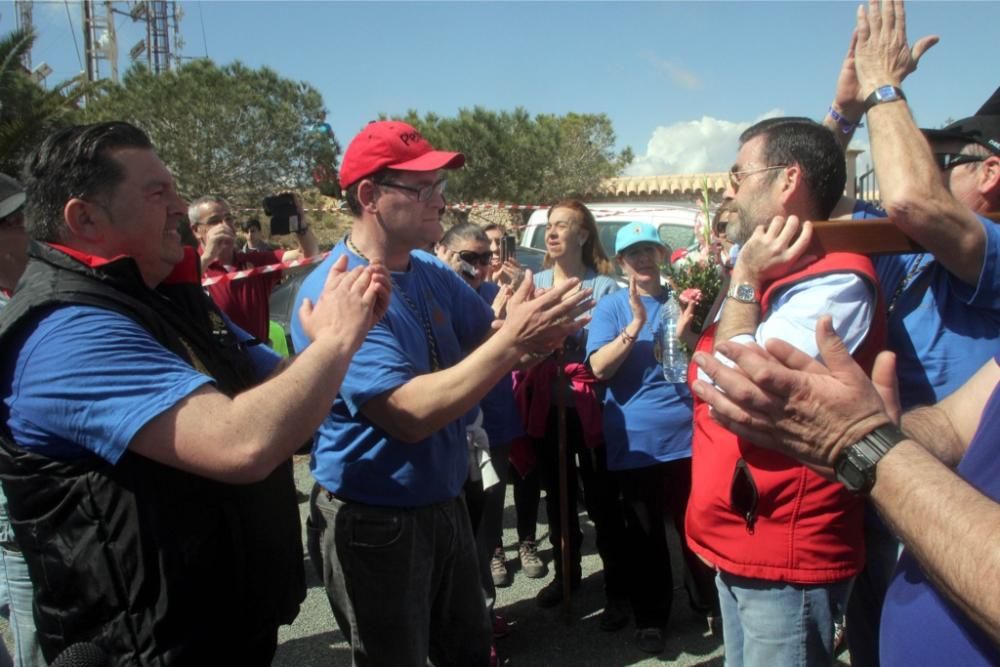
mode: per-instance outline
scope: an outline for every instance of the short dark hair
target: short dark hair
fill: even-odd
[[[828,128],[804,117],[780,117],[763,120],[750,127],[739,136],[740,146],[758,136],[764,136],[766,140],[762,153],[767,166],[797,164],[802,170],[804,180],[813,197],[815,209],[812,213],[819,219],[827,218],[843,194],[846,183],[846,163],[844,153],[836,138]],[[780,172],[774,171],[767,175],[775,179]]]
[[[351,184],[345,191],[345,199],[349,210],[354,217],[359,217],[362,211],[362,207],[358,199],[358,189],[362,180],[371,180],[378,183],[386,179],[393,170],[387,169],[383,169],[372,174],[365,176]]]
[[[472,240],[488,244],[489,240],[484,231],[480,226],[474,223],[466,222],[454,225],[447,230],[439,242],[443,246],[448,247],[453,242],[459,240]]]
[[[256,218],[250,218],[242,223],[242,231],[245,233],[249,233],[252,229],[256,229],[258,232],[262,230],[261,222]]]
[[[57,242],[62,238],[65,228],[63,209],[69,200],[75,198],[108,198],[125,178],[124,167],[108,153],[116,149],[125,148],[153,149],[152,142],[142,130],[126,122],[106,122],[97,124],[73,126],[51,134],[29,155],[25,163],[22,180],[27,194],[25,224],[29,236],[38,241]]]

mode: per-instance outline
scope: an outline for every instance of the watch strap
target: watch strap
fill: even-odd
[[[864,112],[867,113],[870,109],[879,104],[897,101],[906,101],[905,95],[899,87],[891,85],[878,86],[865,100],[864,105]]]

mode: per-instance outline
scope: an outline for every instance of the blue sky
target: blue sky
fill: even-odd
[[[726,169],[734,158],[738,132],[756,119],[776,113],[820,117],[826,111],[854,21],[856,2],[367,2],[247,2],[235,1],[182,2],[183,57],[208,56],[222,65],[237,60],[254,67],[267,65],[285,76],[310,83],[322,93],[330,122],[343,147],[365,123],[381,113],[398,114],[410,108],[451,117],[459,108],[479,105],[496,110],[522,106],[532,113],[604,112],[613,120],[620,148],[631,145],[638,158],[631,173],[668,173]],[[911,38],[933,33],[942,37],[904,86],[920,124],[931,127],[971,114],[1000,84],[999,2],[948,2],[909,2],[907,19]],[[34,64],[45,60],[54,70],[49,82],[71,77],[82,69],[70,21],[82,50],[80,3],[34,1],[34,23],[40,35],[33,52]],[[129,47],[145,33],[126,16],[116,19],[123,72]],[[0,0],[0,33],[14,26],[14,2]],[[857,145],[868,147],[863,133]]]

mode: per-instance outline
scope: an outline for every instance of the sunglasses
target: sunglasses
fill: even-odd
[[[748,531],[752,533],[757,516],[758,492],[754,479],[745,460],[741,457],[736,463],[730,489],[730,509],[744,520]]]
[[[473,265],[483,266],[487,266],[490,264],[492,257],[492,253],[488,251],[482,253],[478,253],[470,251],[459,251],[457,254],[461,260]]]
[[[984,161],[986,158],[982,156],[964,154],[946,153],[934,153],[934,159],[936,164],[941,171],[946,171],[961,165],[966,164],[980,162]]]

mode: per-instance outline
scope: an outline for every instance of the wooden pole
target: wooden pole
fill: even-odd
[[[566,622],[571,622],[572,575],[571,568],[571,544],[569,520],[569,502],[568,493],[569,475],[565,396],[566,380],[561,355],[556,354],[557,370],[556,392],[557,402],[557,432],[559,479],[559,505],[561,522],[560,551],[563,591],[563,609]]]

